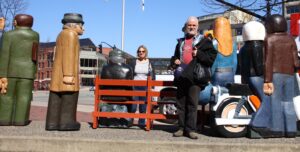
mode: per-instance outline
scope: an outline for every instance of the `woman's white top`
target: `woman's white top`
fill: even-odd
[[[137,59],[136,61],[135,70],[134,68],[135,77],[134,75],[134,80],[147,80],[147,78],[149,71],[149,59],[141,61]]]

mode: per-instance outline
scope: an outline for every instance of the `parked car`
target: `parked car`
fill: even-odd
[[[93,86],[89,88],[89,91],[95,91],[95,86]]]

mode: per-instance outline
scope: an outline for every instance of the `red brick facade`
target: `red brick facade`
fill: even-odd
[[[48,90],[49,88],[49,83],[51,79],[52,70],[53,62],[54,46],[50,47],[40,47],[39,53],[38,56],[38,66],[35,83],[35,89],[42,90]]]

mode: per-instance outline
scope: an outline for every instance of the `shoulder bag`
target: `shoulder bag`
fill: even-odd
[[[193,70],[193,78],[195,83],[198,84],[206,84],[210,81],[211,77],[211,71],[210,67],[205,66],[198,62],[196,62],[196,63]]]

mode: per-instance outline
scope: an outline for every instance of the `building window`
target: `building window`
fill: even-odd
[[[242,28],[237,28],[236,31],[237,36],[238,35],[242,35]]]
[[[300,7],[298,6],[290,6],[288,7],[287,8],[287,14],[298,13],[300,12]]]
[[[82,83],[81,85],[84,86],[93,86],[94,84],[94,79],[92,78],[82,78],[81,84]]]
[[[80,66],[83,67],[96,67],[97,60],[95,59],[80,59]]]
[[[96,74],[96,70],[81,70],[80,72],[81,74],[92,75]]]
[[[47,73],[47,78],[50,78],[49,71],[45,72]]]
[[[52,61],[53,59],[53,55],[54,53],[53,52],[49,52],[47,55],[47,60],[48,60]]]

